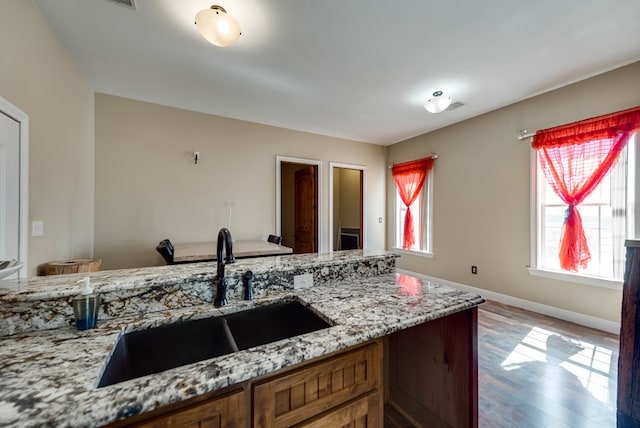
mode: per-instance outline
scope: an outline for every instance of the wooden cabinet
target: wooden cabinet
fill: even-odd
[[[243,389],[230,394],[210,399],[176,410],[129,425],[128,426],[139,428],[169,428],[173,427],[177,428],[182,427],[205,428],[240,427],[245,426],[246,422],[245,411],[245,393]]]
[[[637,328],[640,324],[640,312],[638,308],[640,301],[640,241],[626,241],[626,264],[623,293],[618,374],[617,408],[617,428],[627,428],[640,426],[640,332]]]
[[[267,380],[253,386],[254,426],[269,428],[295,426],[321,426],[322,422],[347,420],[344,424],[334,425],[333,423],[323,426],[343,426],[355,420],[365,421],[365,426],[381,426],[381,396],[382,346],[381,341],[376,341],[365,346]],[[349,402],[345,407],[340,405]]]
[[[416,425],[427,427],[463,427],[476,428],[478,424],[477,369],[477,309],[473,308],[391,334],[386,340],[378,339],[317,360],[311,361],[237,385],[231,386],[220,395],[212,393],[113,424],[112,427],[129,426],[156,428],[187,426],[200,427],[258,427],[262,428],[293,427],[321,428],[330,427],[380,427],[384,426],[383,401]]]
[[[389,337],[388,348],[388,381],[387,402],[408,420],[420,426],[436,428],[445,427],[461,428],[465,427],[476,428],[478,424],[477,359],[477,309],[473,308],[441,318],[395,333]]]
[[[109,425],[110,428],[122,427],[157,428],[182,427],[214,428],[221,427],[286,427],[290,426],[309,427],[331,427],[335,426],[382,427],[382,367],[383,349],[382,340],[378,339],[319,360],[305,363],[272,376],[264,377],[231,387],[233,391],[220,395],[198,397]]]

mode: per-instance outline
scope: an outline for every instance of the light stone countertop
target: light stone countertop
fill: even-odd
[[[69,326],[9,336],[0,339],[0,426],[14,427],[45,426],[93,427],[101,425],[187,399],[337,351],[434,319],[477,306],[485,300],[480,296],[397,273],[385,273],[379,275],[348,280],[334,279],[304,290],[278,289],[268,290],[252,302],[233,298],[224,308],[215,308],[210,304],[153,312],[144,317],[116,318],[99,323],[98,329],[81,332]],[[161,372],[102,388],[96,386],[110,352],[122,332],[137,330],[179,320],[217,316],[261,305],[297,299],[334,325],[330,328]]]

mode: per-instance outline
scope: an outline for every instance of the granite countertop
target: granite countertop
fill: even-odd
[[[100,322],[97,329],[81,332],[70,326],[0,337],[0,426],[18,427],[41,426],[98,426],[184,400],[340,350],[434,319],[477,306],[485,300],[480,296],[401,274],[385,273],[379,275],[348,280],[334,279],[304,290],[280,289],[267,290],[252,302],[231,298],[228,306],[216,308],[210,304],[153,312],[144,317],[116,318]],[[102,388],[96,386],[107,359],[120,334],[179,320],[217,316],[257,306],[296,299],[333,324],[330,328],[169,370]]]
[[[74,296],[79,289],[72,287],[78,279],[89,276],[93,285],[98,287],[99,291],[106,292],[113,290],[132,289],[143,289],[153,285],[191,281],[198,279],[209,280],[215,276],[217,262],[192,263],[147,267],[111,270],[55,276],[40,276],[24,279],[0,280],[0,302],[22,301],[64,296]],[[400,256],[384,250],[351,250],[329,253],[319,253],[240,259],[233,264],[226,265],[227,276],[250,269],[255,272],[264,270],[291,271],[296,273],[312,266],[341,266],[348,263],[365,259],[373,260],[394,259]]]

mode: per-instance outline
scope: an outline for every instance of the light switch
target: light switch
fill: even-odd
[[[32,224],[32,235],[33,237],[42,236],[44,235],[44,228],[43,221],[33,221]]]

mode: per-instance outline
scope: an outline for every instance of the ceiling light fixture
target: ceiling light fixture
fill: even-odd
[[[452,101],[451,96],[444,95],[442,91],[436,91],[432,93],[433,97],[428,99],[425,103],[424,106],[427,111],[431,113],[439,113],[447,109],[450,105]]]
[[[226,10],[222,7],[217,5],[213,5],[208,9],[202,10],[195,15],[195,23],[199,31],[204,38],[211,43],[217,46],[224,47],[232,45],[238,39],[241,34],[239,25],[235,19],[226,13]]]

